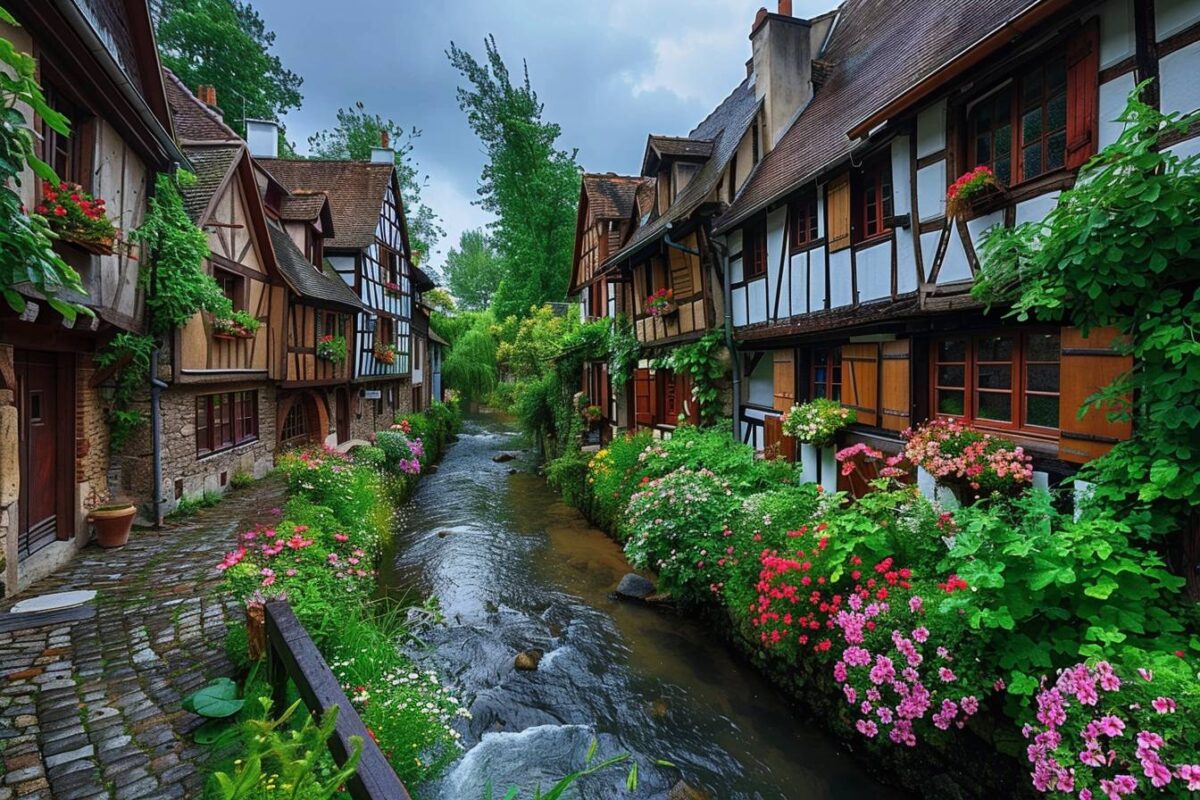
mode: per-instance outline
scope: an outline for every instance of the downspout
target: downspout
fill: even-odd
[[[162,434],[161,405],[161,392],[169,386],[152,373],[150,381],[151,392],[153,470],[153,483],[154,525],[156,529],[161,527],[163,523],[162,506],[163,502],[162,479],[162,450],[161,446]],[[153,369],[157,369],[159,348],[155,347],[152,352],[151,359]]]
[[[701,254],[699,250],[687,247],[674,241],[671,237],[671,231],[673,224],[667,224],[663,240],[665,245],[671,248],[699,258]]]
[[[741,442],[740,416],[741,366],[733,336],[731,283],[729,279],[729,268],[728,249],[723,241],[719,241],[713,236],[709,240],[711,248],[718,251],[721,265],[721,278],[723,293],[723,321],[726,345],[730,353],[732,376],[732,433],[735,440]]]

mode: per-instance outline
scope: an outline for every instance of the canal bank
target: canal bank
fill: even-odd
[[[411,652],[416,661],[443,674],[469,705],[473,719],[462,724],[466,753],[440,781],[419,791],[422,796],[450,799],[480,797],[489,778],[499,790],[513,784],[531,792],[535,780],[545,786],[579,767],[593,737],[599,740],[602,757],[627,751],[639,763],[639,790],[625,794],[623,769],[592,777],[581,785],[581,798],[665,798],[680,779],[722,800],[899,797],[878,783],[813,720],[795,714],[786,698],[701,624],[675,614],[611,599],[609,594],[629,568],[620,547],[559,499],[537,473],[537,458],[519,449],[522,439],[503,418],[486,416],[468,420],[457,442],[400,513],[391,553],[385,554],[380,583],[396,596],[436,595],[446,623],[423,634],[424,647]],[[520,671],[513,666],[516,655],[531,648],[545,653],[536,671]],[[494,461],[502,452],[515,454],[513,461]],[[655,766],[656,759],[671,761],[674,767]]]

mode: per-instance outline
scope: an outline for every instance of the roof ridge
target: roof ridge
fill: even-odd
[[[196,107],[228,132],[234,140],[241,142],[245,141],[224,121],[222,116],[214,111],[205,103],[200,100],[182,80],[167,67],[163,65],[162,71]]]
[[[734,96],[742,87],[750,82],[752,77],[748,75],[723,98],[692,130],[685,138],[692,139],[697,131],[701,128],[719,112]]]

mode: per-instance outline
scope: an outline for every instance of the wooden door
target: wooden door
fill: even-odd
[[[339,444],[350,440],[350,431],[351,417],[349,395],[347,390],[343,388],[339,388],[336,393],[336,423],[337,439]]]
[[[61,463],[60,426],[59,409],[61,391],[56,356],[52,354],[16,351],[14,361],[17,383],[20,487],[19,498],[18,559],[23,560],[58,539],[68,537],[72,526],[62,505],[63,468],[71,465]],[[63,409],[73,415],[73,409]]]

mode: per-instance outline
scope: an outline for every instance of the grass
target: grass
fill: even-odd
[[[172,520],[184,519],[193,515],[202,509],[212,507],[218,504],[223,497],[223,493],[216,491],[207,491],[202,494],[183,498],[179,503],[174,511],[165,518]]]

